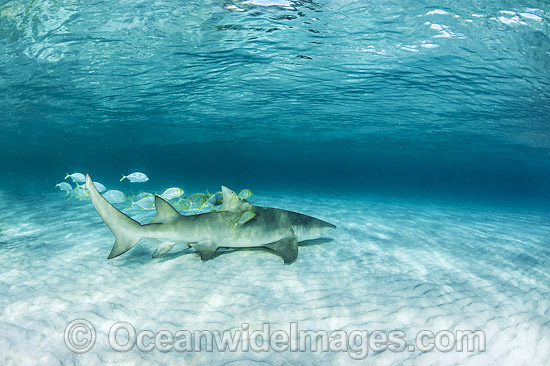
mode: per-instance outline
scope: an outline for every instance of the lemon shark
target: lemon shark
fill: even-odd
[[[156,215],[149,224],[141,224],[123,213],[108,202],[99,192],[87,173],[86,178],[86,188],[89,192],[91,201],[102,219],[115,236],[115,243],[107,259],[119,256],[133,247],[142,239],[148,238],[157,241],[158,246],[153,255],[153,259],[166,254],[176,243],[185,243],[199,252],[201,259],[206,260],[212,257],[218,248],[266,247],[278,253],[287,264],[295,262],[298,254],[298,241],[317,239],[336,228],[333,224],[306,215],[281,209],[256,206],[237,196],[232,190],[222,186],[223,203],[219,210],[193,215],[182,215],[160,196],[155,196]],[[253,212],[251,219],[240,225],[235,225],[245,212]]]

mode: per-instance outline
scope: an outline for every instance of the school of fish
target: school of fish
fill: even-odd
[[[110,204],[120,204],[128,202],[128,206],[121,209],[128,210],[134,208],[138,208],[142,210],[155,210],[155,197],[158,196],[169,202],[176,208],[181,211],[204,212],[223,204],[223,196],[221,191],[213,193],[194,193],[184,196],[185,192],[182,188],[176,187],[171,187],[166,189],[161,193],[154,193],[142,191],[136,194],[132,193],[128,194],[116,189],[109,189],[103,184],[99,182],[93,182],[95,187]],[[56,188],[64,192],[67,199],[85,200],[89,200],[89,191],[85,188],[86,176],[82,173],[76,172],[71,174],[66,173],[65,180],[56,184]],[[150,180],[148,176],[141,172],[133,172],[127,175],[122,174],[121,182],[126,179],[131,183],[144,183]],[[246,199],[253,195],[250,189],[242,189],[237,197],[242,199]],[[235,227],[249,220],[250,213],[244,213],[240,222],[235,223]]]

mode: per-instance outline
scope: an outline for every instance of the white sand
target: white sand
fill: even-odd
[[[406,202],[326,198],[308,195],[253,196],[252,203],[284,208],[312,215],[336,224],[339,228],[329,235],[332,241],[319,241],[301,247],[297,263],[287,266],[278,256],[263,250],[241,250],[223,254],[208,262],[201,262],[197,254],[180,246],[161,259],[151,259],[154,243],[143,242],[127,253],[113,260],[106,260],[114,239],[89,202],[64,201],[59,193],[26,200],[1,194],[0,211],[0,356],[0,365],[91,365],[96,364],[141,365],[152,363],[182,365],[366,365],[547,365],[550,356],[550,230],[548,214],[433,205]],[[352,361],[347,352],[186,352],[142,352],[136,349],[124,354],[113,351],[106,340],[109,328],[118,321],[129,321],[138,330],[236,330],[244,323],[257,330],[266,322],[274,329],[288,330],[291,322],[298,322],[300,329],[325,330],[404,330],[409,342],[419,330],[483,330],[487,338],[486,352],[371,352],[364,361]],[[64,344],[64,329],[76,317],[92,322],[97,332],[97,342],[89,353],[73,354]],[[155,213],[133,211],[145,223]]]

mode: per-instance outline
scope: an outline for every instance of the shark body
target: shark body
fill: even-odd
[[[297,258],[299,241],[318,238],[334,229],[334,225],[309,216],[281,209],[256,206],[240,198],[228,188],[222,186],[223,204],[219,210],[201,214],[185,216],[181,214],[159,196],[154,197],[157,214],[151,222],[143,225],[124,214],[108,202],[98,191],[87,173],[86,178],[86,187],[90,194],[90,198],[99,215],[115,236],[115,243],[108,257],[110,259],[121,255],[137,244],[141,239],[148,238],[158,241],[158,247],[153,254],[154,258],[164,255],[177,243],[186,243],[199,252],[202,260],[210,259],[219,247],[235,248],[246,247],[266,247],[279,253],[287,264],[293,263]],[[235,226],[235,224],[247,210],[254,212],[253,218],[241,225]]]

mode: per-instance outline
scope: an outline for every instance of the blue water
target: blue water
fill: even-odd
[[[550,46],[547,1],[503,1],[490,4],[478,1],[400,2],[281,1],[286,7],[227,1],[139,1],[135,2],[3,1],[0,10],[1,185],[11,190],[50,189],[66,171],[89,171],[115,181],[120,172],[142,170],[160,182],[183,182],[212,187],[222,184],[263,188],[345,193],[382,194],[548,206],[550,199]]]
[[[130,1],[0,0],[0,365],[188,364],[193,365],[418,365],[547,366],[550,355],[550,45],[550,3],[546,1],[358,1],[214,0],[196,1],[140,0]],[[297,211],[335,224],[338,228],[320,240],[300,245],[297,262],[286,266],[275,254],[259,249],[228,250],[203,263],[195,250],[179,244],[163,258],[150,258],[157,244],[144,240],[118,258],[106,260],[115,239],[87,198],[66,200],[56,186],[68,173],[87,172],[111,190],[157,192],[176,185],[188,193],[220,190],[220,186],[252,189],[251,203]],[[116,352],[108,343],[109,328],[123,320],[141,330],[236,330],[245,322],[257,330],[264,322],[285,330],[294,321],[311,330],[404,330],[411,343],[418,331],[482,330],[486,335],[487,350],[471,352],[372,351],[363,362],[353,362],[347,352],[221,352]],[[97,329],[97,341],[91,351],[79,354],[70,350],[63,336],[68,323],[81,317]],[[156,211],[117,205],[139,223],[149,223]],[[145,172],[151,179],[145,183],[119,182],[120,173]]]

